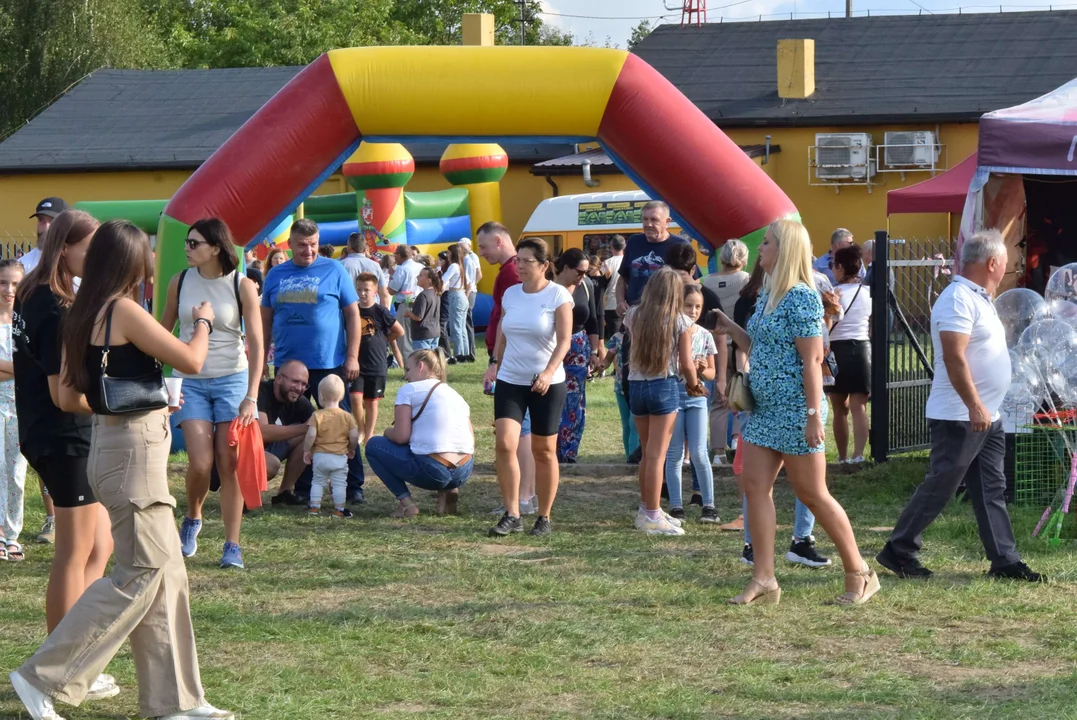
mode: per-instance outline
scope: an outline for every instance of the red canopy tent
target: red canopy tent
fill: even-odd
[[[887,215],[913,213],[962,213],[971,182],[977,168],[977,152],[973,154],[954,167],[934,177],[911,186],[887,192]]]

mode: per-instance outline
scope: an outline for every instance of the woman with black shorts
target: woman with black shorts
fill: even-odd
[[[547,535],[551,532],[550,515],[559,482],[559,467],[556,456],[557,437],[566,396],[566,377],[563,362],[571,341],[573,299],[568,290],[547,278],[549,257],[547,244],[539,239],[525,239],[518,244],[515,260],[521,283],[507,289],[502,299],[502,312],[493,363],[496,368],[495,404],[496,468],[505,513],[489,533],[493,537],[522,531],[519,507],[520,470],[516,454],[525,413],[530,413],[536,489],[539,503],[538,516],[530,535]]]
[[[872,307],[870,288],[862,284],[859,275],[862,264],[862,250],[854,244],[836,251],[833,260],[833,270],[837,283],[835,289],[839,294],[844,316],[832,324],[830,331],[830,344],[837,366],[834,384],[827,390],[834,410],[833,429],[840,463],[862,463],[869,430],[867,405],[871,390],[871,347],[869,330]],[[853,454],[848,456],[849,433],[848,417],[851,412],[853,422]]]
[[[90,417],[59,410],[61,358],[61,322],[75,298],[76,279],[82,276],[84,258],[99,224],[88,213],[69,209],[54,219],[42,244],[40,261],[18,287],[13,316],[15,390],[21,452],[46,486],[56,508],[56,538],[46,598],[47,629],[51,633],[89,585],[102,576],[113,549],[108,513],[98,502],[88,482],[87,471],[91,433]],[[91,690],[90,698],[108,697],[119,692],[110,676],[102,676]]]

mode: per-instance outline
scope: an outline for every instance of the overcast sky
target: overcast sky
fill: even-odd
[[[644,18],[649,18],[652,24],[680,22],[682,0],[541,0],[545,10],[544,21],[574,33],[578,43],[589,42],[601,47],[608,37],[612,45],[624,47],[634,27]],[[776,19],[779,13],[788,18],[791,11],[800,16],[825,16],[828,11],[840,16],[845,10],[844,0],[708,0],[708,20],[729,19],[757,19],[760,14]],[[959,6],[966,12],[998,11],[998,5],[990,5],[988,0],[854,0],[854,8],[858,13],[870,10],[874,14],[918,13],[923,8],[936,12],[956,12]],[[1004,7],[1007,11],[1022,9],[1049,9],[1044,0],[1006,0]],[[1077,1],[1053,3],[1054,8],[1077,8]],[[678,8],[667,11],[666,6]]]

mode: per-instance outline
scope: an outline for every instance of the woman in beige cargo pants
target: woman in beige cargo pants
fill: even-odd
[[[65,325],[60,397],[64,411],[94,413],[88,472],[90,485],[110,515],[115,561],[110,575],[91,584],[37,652],[10,676],[15,691],[34,720],[62,720],[53,707],[53,699],[78,706],[96,678],[129,637],[139,686],[140,713],[161,720],[232,719],[234,714],[207,705],[201,685],[189,601],[188,581],[175,527],[174,506],[166,478],[171,436],[167,409],[110,415],[100,394],[104,358],[109,378],[138,378],[158,372],[158,361],[197,374],[206,358],[214,313],[208,303],[180,310],[195,317],[195,331],[189,343],[182,343],[159,325],[135,300],[149,250],[146,235],[126,221],[111,221],[97,230],[86,258],[84,280]]]

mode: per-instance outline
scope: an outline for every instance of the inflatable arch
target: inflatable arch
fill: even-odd
[[[620,50],[585,48],[494,47],[379,47],[331,50],[306,67],[259,110],[188,179],[167,204],[158,228],[157,293],[167,290],[165,279],[186,266],[183,245],[189,223],[213,215],[229,223],[239,245],[272,232],[296,206],[349,158],[360,143],[429,140],[481,143],[554,139],[573,142],[599,141],[619,167],[651,196],[666,199],[683,229],[718,246],[728,238],[741,238],[754,244],[773,220],[797,215],[794,205],[772,180],[672,84],[640,58]]]

